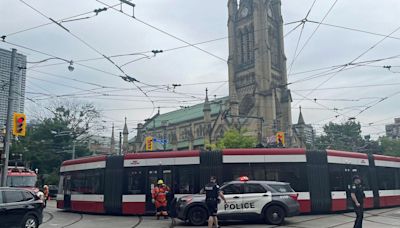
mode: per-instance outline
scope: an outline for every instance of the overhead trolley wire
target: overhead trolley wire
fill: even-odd
[[[136,17],[132,17],[132,16],[122,11],[116,9],[110,5],[99,0],[95,0],[98,2],[114,10],[127,16],[132,19],[137,21],[147,26],[164,34],[173,38],[190,46],[218,59],[226,63],[227,63],[227,60],[212,53],[195,45],[190,43],[183,39],[166,31],[140,19]]]

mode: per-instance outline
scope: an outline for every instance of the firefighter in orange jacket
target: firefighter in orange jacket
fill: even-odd
[[[158,180],[157,185],[152,191],[152,202],[154,203],[157,210],[156,216],[158,220],[162,214],[166,220],[168,218],[167,207],[167,194],[170,190],[168,186],[164,184],[163,180]]]

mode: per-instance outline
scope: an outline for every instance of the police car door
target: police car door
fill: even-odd
[[[255,183],[245,183],[244,186],[244,193],[242,196],[242,203],[243,213],[255,214],[261,214],[263,206],[272,201],[272,194],[265,189],[261,184]]]
[[[243,187],[243,183],[232,183],[227,185],[222,188],[221,189],[227,202],[227,205],[222,202],[218,204],[218,215],[240,214],[243,212],[243,211],[241,207],[242,201]]]

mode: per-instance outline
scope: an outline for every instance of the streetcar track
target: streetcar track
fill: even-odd
[[[132,228],[136,228],[142,223],[143,219],[143,217],[142,216],[138,216],[138,220],[139,219],[137,223],[133,226],[132,227]]]
[[[46,213],[51,217],[45,221],[42,222],[42,224],[48,223],[49,222],[54,219],[54,215],[50,212],[45,211],[42,213]]]
[[[83,220],[83,214],[78,214],[80,215],[79,219],[71,223],[60,227],[60,228],[64,228],[69,227],[73,225],[78,223]]]

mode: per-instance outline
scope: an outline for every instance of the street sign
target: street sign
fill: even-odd
[[[149,136],[145,138],[145,147],[146,151],[153,151],[153,137]]]
[[[168,140],[166,139],[161,139],[153,138],[153,142],[159,143],[165,145],[163,144],[168,144]]]
[[[277,132],[276,135],[276,142],[278,145],[279,146],[284,147],[285,145],[285,133],[283,132]]]

